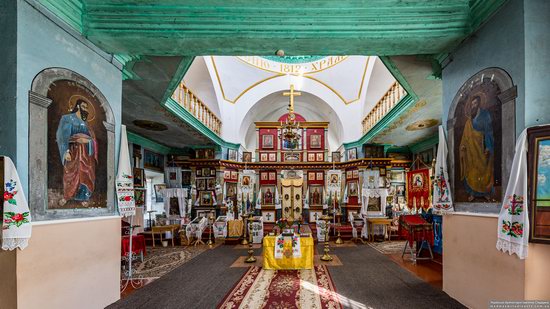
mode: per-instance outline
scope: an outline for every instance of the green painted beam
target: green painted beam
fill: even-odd
[[[169,98],[164,102],[160,104],[168,111],[179,118],[180,120],[185,122],[202,134],[208,138],[218,146],[230,149],[234,149],[239,150],[240,144],[231,143],[224,140],[196,118],[188,111],[178,103],[171,98]],[[198,147],[201,145],[197,145],[193,147]]]
[[[400,116],[404,111],[415,103],[417,101],[412,95],[408,94],[400,100],[393,109],[392,109],[372,128],[358,140],[353,142],[343,144],[345,150],[356,147],[360,147],[371,140]]]
[[[184,55],[188,56],[205,55],[273,55],[276,50],[284,49],[287,55],[335,55],[364,54],[375,55],[438,54],[470,33],[473,24],[483,21],[501,0],[489,0],[490,4],[484,4],[479,0],[475,1],[463,0],[408,0],[344,0],[340,1],[282,0],[278,1],[262,0],[253,1],[237,0],[232,1],[218,0],[142,0],[138,2],[126,0],[84,0],[85,11],[82,16],[82,33],[94,43],[111,53],[143,55]],[[70,0],[41,0],[62,3]]]
[[[38,0],[41,4],[56,15],[72,28],[81,34],[83,31],[83,26],[82,17],[84,13],[84,5],[83,0]]]
[[[178,154],[183,152],[183,150],[172,148],[158,143],[154,141],[133,132],[127,131],[128,142],[139,145],[143,147],[161,154],[167,155],[168,154]]]
[[[194,56],[190,57],[181,57],[183,58],[180,63],[177,70],[169,84],[162,99],[161,98],[161,102],[166,102],[172,95],[176,89],[183,79],[188,70],[192,64],[194,60]]]
[[[133,71],[133,67],[136,62],[142,60],[143,57],[139,56],[134,56],[122,54],[117,54],[113,57],[123,65],[122,73],[123,75],[123,80],[130,80],[128,79],[136,80],[140,80],[141,78],[134,72]]]

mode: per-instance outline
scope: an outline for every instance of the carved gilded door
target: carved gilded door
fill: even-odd
[[[303,179],[299,178],[299,179],[281,179],[282,189],[282,218],[293,221],[297,221],[301,219],[302,215],[303,200],[302,195],[303,189]]]

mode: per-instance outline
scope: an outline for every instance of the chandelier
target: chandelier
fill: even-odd
[[[294,96],[299,96],[302,94],[299,92],[295,92],[294,89],[293,83],[290,87],[290,92],[284,92],[283,96],[290,96],[288,111],[288,116],[285,122],[281,121],[281,130],[279,136],[282,142],[284,148],[293,150],[298,148],[300,139],[301,139],[300,128],[299,122],[296,121],[296,116],[294,112]]]

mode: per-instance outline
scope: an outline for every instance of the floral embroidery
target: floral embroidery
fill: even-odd
[[[4,224],[5,224],[3,229],[8,229],[12,226],[20,227],[22,225],[29,222],[28,217],[30,212],[24,212],[20,213],[7,211],[4,214]],[[17,204],[15,197],[18,193],[16,190],[17,182],[11,179],[5,183],[5,191],[3,197],[5,202],[7,202],[12,205],[16,206]]]
[[[511,236],[517,238],[523,237],[523,223],[522,223],[515,221],[511,223],[510,221],[503,220],[502,223],[502,232],[503,234]]]
[[[134,200],[134,196],[133,198],[131,195],[128,195],[124,196],[120,196],[118,200],[120,201],[118,202],[128,202]]]
[[[449,201],[447,182],[443,174],[443,168],[441,168],[441,172],[440,173],[436,178],[436,186],[435,186],[438,191],[438,203],[448,203]],[[447,205],[440,205],[447,209]]]
[[[18,213],[14,212],[5,212],[4,215],[4,223],[6,224],[3,229],[8,229],[12,226],[20,227],[22,225],[29,222],[28,220],[29,212]]]

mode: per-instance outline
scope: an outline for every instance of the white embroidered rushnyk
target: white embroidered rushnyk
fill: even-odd
[[[275,259],[283,259],[285,237],[287,239],[291,238],[290,239],[291,242],[292,240],[292,254],[293,258],[301,258],[301,252],[300,237],[296,235],[289,237],[281,234],[276,237],[274,255]]]
[[[527,196],[527,172],[527,130],[523,130],[517,142],[510,176],[498,220],[498,236],[496,248],[504,252],[508,252],[510,255],[515,254],[521,259],[525,259],[528,254],[529,222],[528,211],[526,206]]]
[[[135,200],[134,181],[131,168],[127,137],[126,126],[122,124],[121,129],[121,138],[117,177],[116,180],[117,204],[119,209],[120,215],[124,217],[135,215],[136,208],[135,205]]]
[[[433,202],[434,212],[440,214],[454,211],[451,192],[450,190],[447,166],[447,160],[448,150],[443,126],[439,126],[439,143],[436,160],[435,171],[435,175],[433,183]]]
[[[4,190],[3,203],[2,226],[2,250],[12,250],[19,248],[22,250],[28,246],[28,242],[31,236],[32,229],[31,222],[31,216],[26,197],[25,197],[17,171],[11,159],[4,156]]]

